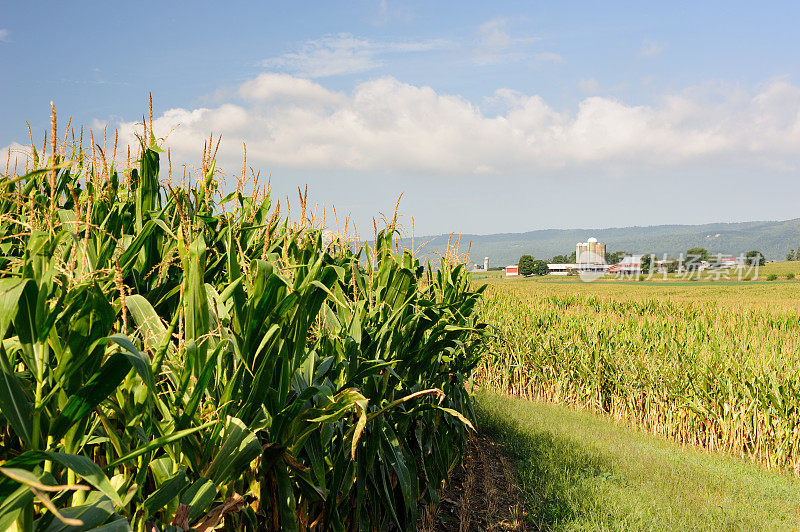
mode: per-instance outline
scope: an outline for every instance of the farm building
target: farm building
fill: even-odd
[[[563,264],[557,263],[555,264],[548,264],[549,274],[554,275],[567,275],[573,272],[577,274],[581,272],[589,272],[593,273],[606,272],[611,267],[606,264],[567,263]]]
[[[583,264],[606,264],[606,247],[604,243],[599,243],[596,237],[591,237],[585,242],[580,242],[576,244],[576,262]]]
[[[736,257],[730,256],[725,256],[721,254],[714,258],[715,260],[711,262],[711,267],[718,269],[743,268],[748,266],[747,259],[743,256]]]
[[[667,258],[662,260],[655,260],[654,262],[657,273],[662,274],[668,273],[671,267],[676,271],[678,266],[679,261],[676,259]]]
[[[591,237],[585,242],[580,242],[576,243],[576,263],[572,264],[567,263],[563,264],[556,263],[552,264],[548,264],[549,273],[553,275],[567,275],[573,272],[577,274],[581,272],[592,273],[606,272],[609,267],[606,263],[606,247],[604,243],[600,243],[597,238]]]
[[[473,272],[484,272],[488,271],[489,267],[489,257],[485,257],[484,259],[483,266],[479,264],[475,263],[473,269],[469,271]]]
[[[516,265],[510,265],[505,268],[505,272],[506,276],[515,276],[519,275],[518,270],[518,266]]]
[[[624,257],[618,264],[610,266],[608,270],[609,273],[632,274],[637,274],[641,273],[641,265],[642,255],[632,255]]]

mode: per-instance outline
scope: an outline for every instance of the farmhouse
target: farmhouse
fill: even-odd
[[[637,274],[641,273],[641,265],[642,255],[632,255],[624,257],[618,264],[610,266],[608,270],[609,273],[632,274]]]

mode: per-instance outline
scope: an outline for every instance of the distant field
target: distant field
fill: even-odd
[[[592,295],[627,297],[667,297],[690,300],[707,299],[720,301],[727,300],[730,304],[772,306],[777,304],[780,307],[795,305],[800,294],[800,261],[770,262],[757,270],[757,278],[745,281],[738,281],[735,274],[729,274],[729,279],[711,279],[706,271],[699,280],[691,280],[676,274],[656,275],[641,280],[627,279],[618,279],[610,274],[596,281],[588,283],[575,276],[507,277],[503,271],[480,272],[471,274],[474,282],[525,289],[533,283],[537,283],[537,290],[554,290],[548,293],[578,292]],[[540,285],[566,285],[570,288],[544,288]],[[771,274],[777,275],[777,279],[766,281]],[[786,279],[789,274],[794,274],[794,279]]]
[[[634,300],[641,301],[651,299],[691,302],[708,302],[743,308],[761,308],[782,309],[793,311],[800,307],[800,281],[766,281],[730,282],[706,281],[630,281],[600,280],[589,283],[570,277],[553,277],[539,278],[512,278],[490,277],[474,281],[488,284],[490,292],[497,290],[517,292],[526,294],[533,291],[541,296],[554,296],[568,294],[608,297],[624,300]]]
[[[795,276],[800,277],[800,261],[783,261],[781,262],[772,262],[767,264],[759,269],[759,277],[764,277],[770,274],[776,274],[780,276],[784,276],[792,272]]]
[[[797,299],[800,287],[797,281],[704,282],[668,281],[599,281],[588,283],[570,277],[510,278],[491,274],[474,282],[488,284],[482,318],[495,327],[496,337],[477,377],[480,382],[504,393],[575,406],[606,414],[684,443],[750,457],[770,467],[787,468],[800,475],[800,316]],[[773,263],[764,268],[767,272],[790,271],[793,263]]]

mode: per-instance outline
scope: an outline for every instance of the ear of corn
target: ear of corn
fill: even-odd
[[[444,260],[435,271],[407,253],[393,253],[394,221],[376,236],[375,252],[327,234],[307,219],[281,221],[265,190],[220,196],[214,162],[205,161],[195,189],[166,183],[159,166],[160,151],[152,134],[143,142],[137,167],[122,170],[104,160],[90,160],[77,145],[70,153],[34,154],[32,165],[24,175],[5,175],[0,182],[0,430],[0,529],[36,530],[68,525],[77,531],[111,524],[143,531],[148,526],[237,530],[356,529],[415,528],[417,504],[431,501],[457,460],[474,415],[466,384],[481,355],[483,330],[474,313],[481,291],[472,289],[463,267]]]

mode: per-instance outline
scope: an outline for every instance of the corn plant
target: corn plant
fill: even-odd
[[[484,327],[475,316],[482,291],[471,288],[464,266],[445,260],[435,269],[395,246],[396,216],[370,245],[329,237],[323,227],[302,215],[299,221],[281,218],[266,189],[255,187],[246,195],[243,182],[223,198],[210,147],[192,187],[173,182],[161,168],[163,153],[151,128],[144,127],[138,159],[128,167],[64,141],[59,148],[54,113],[50,155],[31,146],[29,166],[20,176],[7,172],[0,181],[0,428],[0,529],[35,530],[296,530],[415,529],[418,505],[436,501],[437,491],[460,459],[462,446],[475,418],[467,383],[483,352]]]

